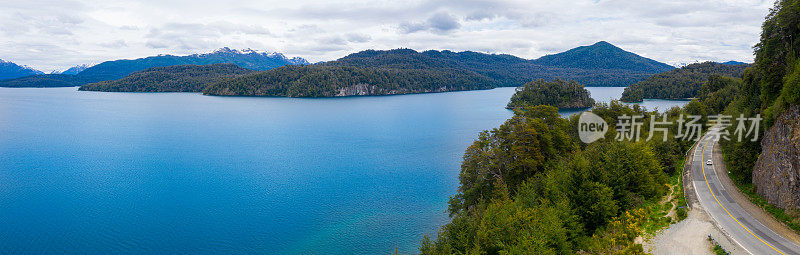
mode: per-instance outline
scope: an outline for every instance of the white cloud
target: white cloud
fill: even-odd
[[[186,54],[208,52],[221,47],[246,48],[282,52],[291,57],[299,56],[313,61],[332,60],[360,50],[397,48],[469,50],[512,54],[527,58],[533,58],[604,40],[641,55],[672,64],[708,60],[725,61],[729,60],[752,61],[752,46],[757,42],[762,21],[773,3],[769,0],[687,0],[665,1],[577,0],[574,1],[526,0],[491,1],[487,0],[426,0],[392,1],[387,0],[325,1],[195,0],[161,1],[151,0],[129,1],[47,0],[5,0],[0,13],[0,58],[48,71],[65,69],[74,65],[124,58],[134,58],[160,54]]]

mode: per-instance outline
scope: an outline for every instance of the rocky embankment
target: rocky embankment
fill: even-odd
[[[364,83],[360,83],[358,84],[341,88],[339,88],[337,94],[333,95],[333,97],[352,96],[360,96],[383,95],[393,95],[406,94],[421,93],[444,92],[460,90],[462,89],[457,89],[453,90],[445,86],[432,90],[428,89],[423,89],[413,90],[405,88],[395,89],[387,91],[377,86]]]
[[[754,168],[752,178],[759,195],[763,197],[770,203],[778,207],[789,210],[800,210],[800,106],[793,105],[780,114],[774,125],[766,132],[761,142],[762,152],[757,161]]]

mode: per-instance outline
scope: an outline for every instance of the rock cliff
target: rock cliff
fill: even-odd
[[[771,204],[784,209],[800,209],[800,106],[793,105],[780,114],[774,125],[766,132],[761,142],[762,152],[755,165],[752,176],[753,182],[757,188],[757,193],[763,197]]]

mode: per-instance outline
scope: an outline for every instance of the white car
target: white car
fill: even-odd
[[[706,163],[706,165],[712,165],[712,160],[707,160]]]

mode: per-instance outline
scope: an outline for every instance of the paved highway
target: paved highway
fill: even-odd
[[[729,236],[742,248],[751,254],[781,254],[785,255],[794,254],[800,255],[800,247],[777,234],[765,226],[745,211],[740,205],[735,202],[717,177],[714,165],[722,163],[714,161],[712,165],[705,164],[707,160],[713,160],[712,154],[714,146],[717,142],[712,135],[705,135],[695,149],[691,167],[691,180],[701,205],[712,217],[722,229]]]

